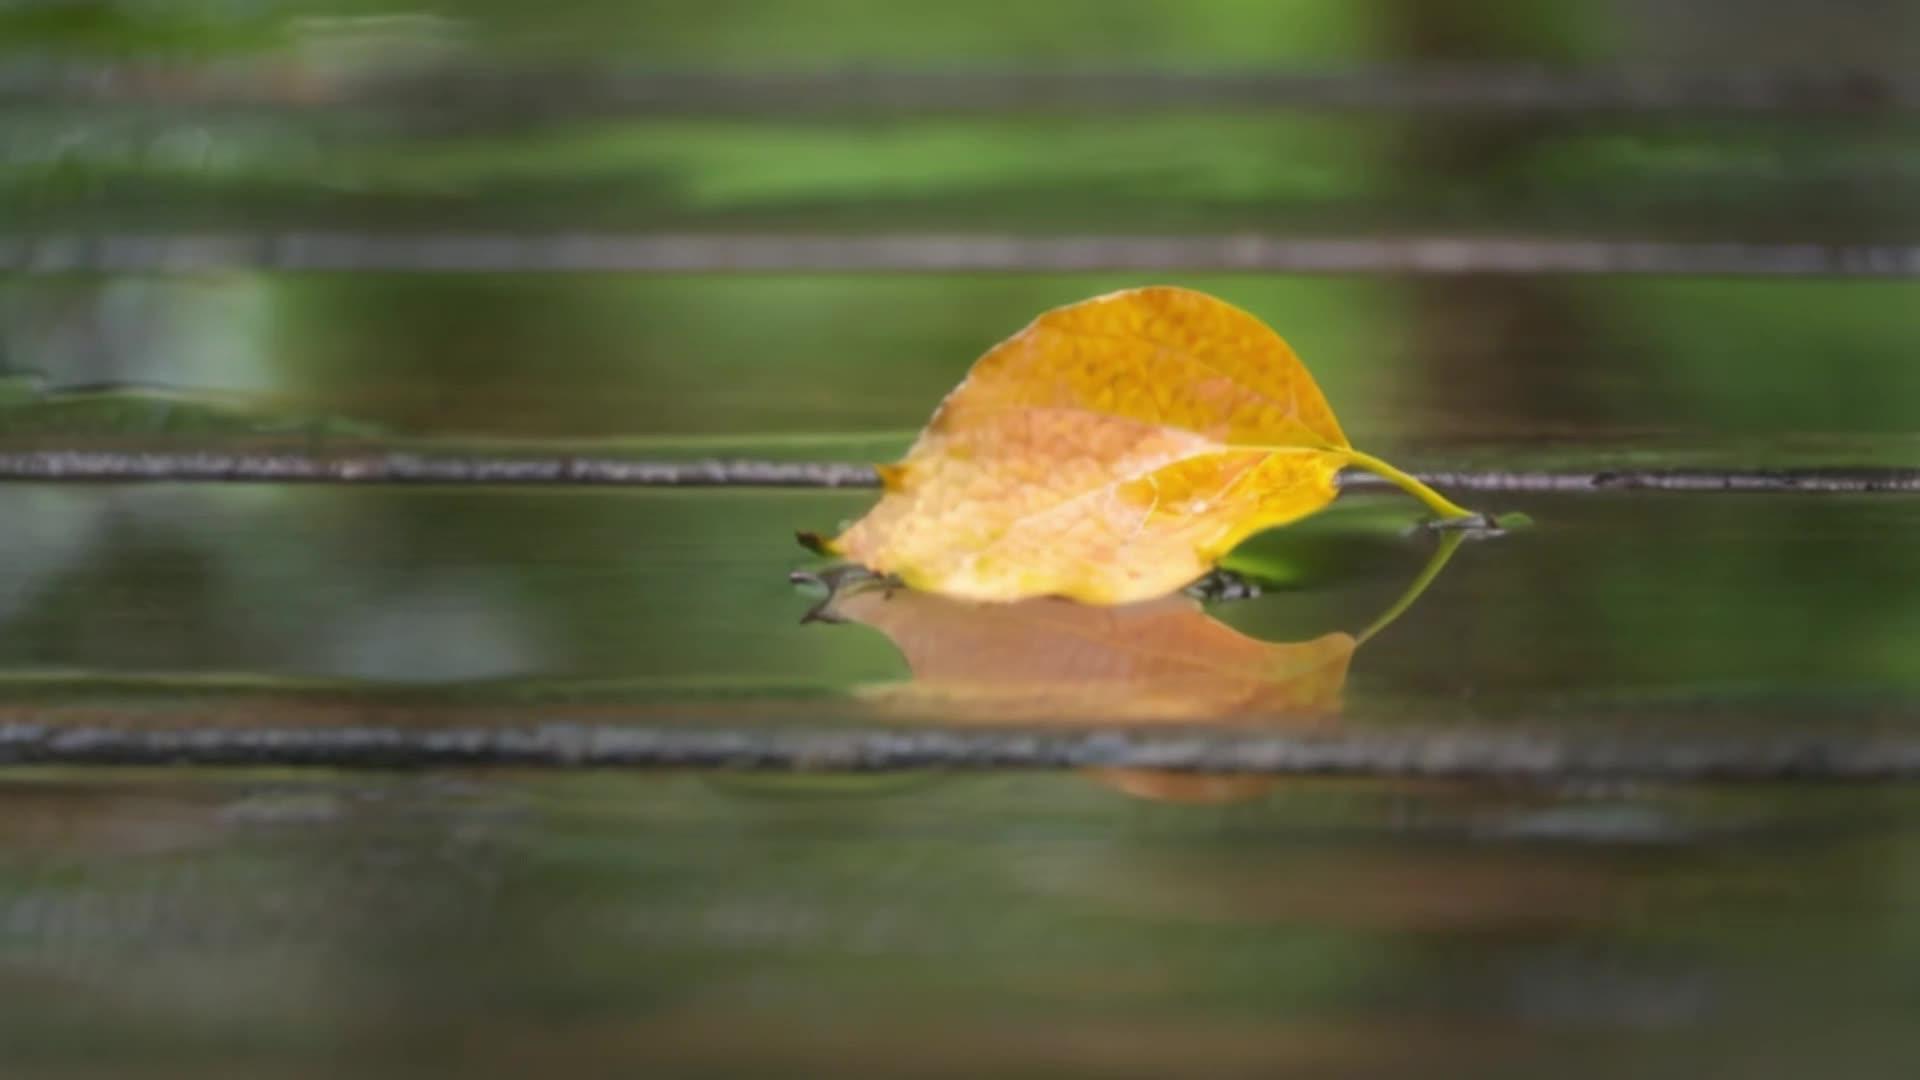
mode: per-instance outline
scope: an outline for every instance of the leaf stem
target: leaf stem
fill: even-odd
[[[1391,607],[1356,636],[1356,646],[1364,643],[1393,623],[1413,605],[1439,575],[1467,534],[1456,530],[1445,533],[1441,538],[1435,551],[1413,583]]]
[[[1425,505],[1444,518],[1475,517],[1474,513],[1454,503],[1417,478],[1376,457],[1357,450],[1347,450],[1347,456],[1353,464],[1379,475],[1418,499]]]

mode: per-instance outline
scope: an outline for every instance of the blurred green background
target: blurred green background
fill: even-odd
[[[319,229],[361,240],[446,235],[681,237],[1007,236],[1347,238],[1898,245],[1920,239],[1920,154],[1906,73],[1920,57],[1920,14],[1889,4],[1280,2],[834,3],[473,3],[412,9],[374,2],[147,3],[127,1],[0,4],[0,240],[131,238]],[[0,448],[424,449],[860,461],[894,457],[978,354],[1048,307],[1144,281],[1171,280],[1218,294],[1271,322],[1309,362],[1356,442],[1413,467],[1544,468],[1920,465],[1914,278],[1025,272],[1005,273],[888,273],[344,272],[10,273],[0,284]],[[783,535],[857,513],[858,497],[543,495],[524,513],[490,496],[354,496],[295,491],[155,492],[17,492],[20,512],[0,661],[26,669],[262,669],[290,675],[663,675],[687,640],[740,660],[690,670],[754,681],[746,642],[767,612],[729,582],[741,544],[754,548],[752,596],[780,591]],[[1660,625],[1721,643],[1710,669],[1780,676],[1743,649],[1830,503],[1776,505],[1729,543],[1753,589],[1726,588],[1694,619]],[[235,609],[300,610],[358,611],[337,633],[354,642],[451,623],[471,630],[393,664],[302,653],[302,624],[270,658]],[[1840,591],[1828,619],[1876,641],[1862,676],[1906,685],[1911,669]],[[381,582],[464,551],[479,567],[413,606]],[[670,579],[706,583],[711,634],[678,635],[659,592]],[[311,516],[342,524],[398,568],[294,540]],[[1294,584],[1338,586],[1345,568],[1271,538]],[[1390,581],[1419,555],[1368,546],[1382,526],[1334,520],[1352,550],[1379,550],[1372,577]],[[1259,82],[1283,75],[1348,79],[1385,97],[1362,104]],[[1581,611],[1609,627],[1645,614],[1633,591],[1606,589]],[[1543,590],[1509,599],[1524,626],[1567,597]],[[144,615],[48,634],[98,604]],[[1495,78],[1495,90],[1446,104],[1438,85]],[[847,681],[830,660],[781,645],[764,656],[808,656],[827,685]],[[1629,520],[1705,512],[1627,501]],[[1894,544],[1871,527],[1845,525],[1849,545]],[[582,541],[580,571],[538,560]],[[1595,105],[1580,85],[1633,89]],[[1671,664],[1670,681],[1706,680],[1704,669]],[[1893,550],[1855,562],[1893,573]],[[617,571],[627,591],[580,584]]]
[[[1906,75],[1920,55],[1920,14],[1889,4],[1280,2],[686,3],[148,3],[127,1],[0,4],[0,239],[149,237],[323,229],[350,238],[454,235],[679,237],[692,245],[744,236],[1189,236],[1897,245],[1920,239],[1920,148]],[[1266,318],[1306,357],[1357,443],[1414,467],[1557,468],[1920,465],[1914,278],[1025,272],[992,273],[309,272],[10,273],[0,286],[0,448],[428,449],[856,461],[892,458],[979,353],[1048,306],[1163,279],[1211,291]],[[751,572],[777,593],[782,535],[857,512],[858,498],[797,510],[777,501],[553,494],[524,514],[477,495],[452,514],[414,498],[286,492],[154,493],[27,492],[12,564],[5,662],[30,669],[266,668],[289,674],[623,674],[595,645],[621,641],[635,679],[681,669],[671,603],[644,603],[692,557],[726,628],[692,638],[725,655],[767,614],[726,582],[737,545],[767,543]],[[297,649],[258,658],[233,637],[235,606],[301,611],[309,597],[366,596],[342,637],[374,641],[380,619],[480,627],[404,663],[348,662]],[[1685,632],[1723,642],[1713,669],[1754,668],[1742,644],[1827,503],[1768,508],[1765,526],[1734,529],[1746,589],[1725,588]],[[469,550],[486,566],[411,606],[331,546],[268,537],[311,513],[344,522],[407,567]],[[576,557],[632,576],[632,593],[569,591],[529,559],[587,536],[604,545]],[[1388,87],[1372,105],[1259,87],[1289,73]],[[1519,90],[1436,104],[1434,80],[1495,77]],[[75,634],[45,632],[100,603],[148,612]],[[1325,560],[1281,550],[1297,584],[1339,584]],[[1593,105],[1576,88],[1612,77],[1642,96]],[[1612,589],[1592,605],[1608,626],[1645,611]],[[1387,580],[1418,557],[1387,551],[1372,572]],[[670,522],[673,549],[649,548],[647,522]],[[1508,601],[1524,612],[1566,599],[1544,590]],[[694,669],[747,679],[757,660]],[[1910,682],[1904,659],[1872,675]]]
[[[1149,280],[1204,288],[1267,319],[1307,360],[1356,443],[1414,469],[1920,467],[1919,277],[1154,272],[873,272],[275,271],[268,265],[110,272],[121,240],[324,233],[357,244],[452,236],[671,238],[692,250],[742,238],[1456,239],[1464,243],[1883,246],[1920,265],[1920,6],[1890,2],[1287,0],[698,1],[0,0],[0,258],[0,450],[423,451],[865,461],[896,455],[977,355],[1048,307]],[[0,773],[0,1065],[19,1076],[595,1075],[646,1060],[702,1077],[863,1066],[904,1075],[1406,1075],[1695,1075],[1737,1061],[1744,1076],[1906,1075],[1920,816],[1903,793],[1776,787],[1744,792],[1572,783],[1521,792],[1435,785],[1288,785],[1238,808],[1134,804],[1082,777],[850,778]],[[214,725],[874,721],[852,690],[906,674],[893,647],[865,627],[801,625],[793,529],[826,529],[864,509],[866,492],[46,484],[0,490],[0,724]],[[1474,495],[1469,504],[1530,514],[1534,530],[1464,549],[1409,613],[1354,657],[1345,722],[1360,728],[1496,723],[1653,736],[1908,733],[1920,711],[1917,506],[1896,496]],[[1409,500],[1364,495],[1241,552],[1269,591],[1212,614],[1270,642],[1359,629],[1389,606],[1428,556]],[[39,272],[13,253],[56,241],[84,254],[81,271]]]
[[[0,238],[143,236],[323,229],[363,237],[492,232],[515,236],[1077,236],[1449,237],[1889,244],[1920,240],[1920,141],[1900,95],[1920,47],[1920,15],[1889,4],[1423,3],[1414,0],[936,5],[849,2],[461,4],[446,8],[267,3],[12,3],[0,9]],[[14,275],[0,283],[0,366],[41,377],[32,392],[127,382],[227,397],[150,407],[96,398],[0,411],[0,432],[85,434],[246,427],[249,408],[268,432],[627,439],[698,435],[719,448],[778,455],[761,436],[904,439],[976,354],[1046,307],[1142,280],[1175,278],[1250,307],[1295,342],[1359,437],[1445,465],[1476,446],[1616,445],[1695,451],[1738,437],[1750,465],[1815,457],[1913,463],[1910,445],[1858,439],[1910,433],[1916,386],[1907,330],[1913,285],[1822,282],[1163,274],[985,275],[251,274],[235,271],[155,277]],[[1639,109],[1526,106],[1419,107],[1417,90],[1373,108],[1236,92],[1232,81],[1276,73],[1459,75],[1494,71],[1525,81],[1624,71],[1649,98]],[[1689,83],[1786,87],[1786,108],[1700,108]],[[1069,93],[1043,79],[1096,79]]]

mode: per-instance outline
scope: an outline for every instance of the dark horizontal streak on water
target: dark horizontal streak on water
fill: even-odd
[[[1905,72],[1859,69],[1694,71],[1652,68],[1556,70],[1532,66],[1241,72],[1111,71],[1106,72],[992,71],[661,72],[594,68],[482,68],[344,75],[255,62],[184,65],[159,61],[72,62],[27,60],[0,66],[0,104],[125,103],[147,106],[308,109],[342,107],[465,113],[477,116],[572,116],[584,114],[758,114],[984,112],[1066,109],[1099,111],[1220,107],[1543,112],[1685,112],[1874,114],[1920,109],[1920,80]]]
[[[1807,468],[1771,470],[1609,470],[1593,472],[1424,471],[1418,474],[1421,480],[1438,487],[1483,491],[1564,492],[1635,490],[1692,492],[1813,494],[1920,493],[1920,470]],[[1352,490],[1393,490],[1393,484],[1374,474],[1351,472],[1342,475],[1342,487]]]
[[[608,485],[646,487],[877,487],[879,481],[871,466],[851,463],[778,462],[713,460],[669,462],[578,456],[439,456],[409,453],[320,454],[278,453],[231,453],[218,451],[130,452],[49,449],[0,453],[0,480],[207,482],[304,482],[358,484]]]
[[[1554,238],[1538,236],[1403,236],[1297,237],[1266,235],[1145,235],[883,234],[875,235],[532,233],[409,233],[286,231],[281,232],[0,235],[0,273],[193,273],[217,271],[503,273],[661,273],[1253,272],[1260,273],[1425,275],[1568,274],[1782,277],[1920,277],[1920,245],[1901,243],[1802,243]]]
[[[1268,775],[1536,780],[1587,778],[1699,781],[1830,780],[1900,782],[1920,780],[1920,739],[1845,736],[1646,740],[1462,730],[1430,733],[1363,733],[1313,736],[1214,732],[1163,733],[1117,729],[1070,732],[1003,731],[807,730],[764,731],[556,725],[423,731],[394,728],[137,730],[17,724],[0,727],[0,765],[161,765],[404,768],[491,766],[809,772],[1119,768]]]
[[[877,488],[878,477],[870,466],[856,463],[735,460],[653,461],[591,456],[446,456],[408,452],[313,453],[198,450],[137,452],[47,449],[0,452],[0,481],[125,482],[297,482],[347,484],[447,484],[561,486]],[[1692,492],[1809,494],[1920,493],[1920,470],[1876,468],[1806,468],[1770,470],[1426,471],[1416,474],[1431,485],[1460,490],[1570,493],[1628,490]],[[1350,471],[1342,475],[1342,486],[1352,490],[1387,490],[1393,485],[1370,473]]]

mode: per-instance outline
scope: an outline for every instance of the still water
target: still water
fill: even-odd
[[[577,699],[666,704],[725,699],[734,709],[814,703],[836,715],[855,689],[906,676],[906,666],[882,629],[801,622],[820,595],[788,583],[789,572],[822,565],[793,542],[795,529],[830,530],[871,504],[871,492],[358,489],[270,485],[20,486],[0,490],[0,517],[19,524],[0,537],[0,686],[15,694],[88,696],[89,674],[131,684],[153,675],[190,698],[195,687],[303,686],[516,701]],[[1920,506],[1896,496],[1473,495],[1469,506],[1527,513],[1535,524],[1506,536],[1463,543],[1403,614],[1354,651],[1346,694],[1348,719],[1372,724],[1425,718],[1740,717],[1809,723],[1867,711],[1890,722],[1920,691],[1920,613],[1904,600],[1920,560],[1907,540],[1920,525]],[[1301,643],[1335,632],[1358,634],[1393,608],[1436,554],[1411,499],[1349,494],[1324,514],[1245,544],[1229,563],[1265,583],[1260,597],[1209,605],[1204,618],[1268,644]]]
[[[1902,788],[1170,780],[1150,775],[1017,773],[818,776],[653,773],[40,770],[0,771],[0,1042],[11,1076],[523,1075],[536,1068],[592,1075],[649,1066],[679,1075],[1271,1075],[1694,1075],[1709,1063],[1749,1076],[1902,1075],[1920,953],[1920,801]],[[0,493],[4,517],[0,705],[9,721],[93,725],[522,724],[539,717],[762,730],[792,724],[960,726],[1076,719],[1076,700],[1045,697],[1051,621],[1026,627],[1039,696],[977,708],[964,619],[897,594],[853,622],[801,622],[820,597],[786,578],[816,564],[790,537],[860,512],[868,493],[542,492],[252,487],[17,486]],[[1197,660],[1138,721],[1186,725],[1252,709],[1272,724],[1434,728],[1461,721],[1665,733],[1901,728],[1917,714],[1920,624],[1903,595],[1920,507],[1891,497],[1480,496],[1487,509],[1526,511],[1532,528],[1462,545],[1395,619],[1358,641],[1434,563],[1405,500],[1354,495],[1305,526],[1255,540],[1236,560],[1264,593],[1171,612]],[[1075,680],[1111,659],[1130,627],[1080,637]]]
[[[12,774],[0,779],[0,978],[10,1005],[0,1023],[11,1076],[85,1076],[592,1075],[649,1067],[680,1075],[1268,1075],[1283,1068],[1336,1076],[1694,1075],[1709,1064],[1748,1076],[1902,1076],[1916,1049],[1910,1023],[1920,926],[1920,807],[1906,791],[1485,790],[1298,783],[1229,807],[1133,801],[1076,777],[1045,775],[781,780],[682,775],[227,774]]]

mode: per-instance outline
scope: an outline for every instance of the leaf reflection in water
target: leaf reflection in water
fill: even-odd
[[[1000,603],[970,601],[907,589],[870,577],[843,577],[830,582],[831,593],[811,614],[818,621],[858,623],[879,630],[900,650],[911,672],[911,680],[865,687],[861,695],[900,715],[975,724],[1200,723],[1306,729],[1337,724],[1349,665],[1356,649],[1402,614],[1439,574],[1463,538],[1458,532],[1443,535],[1419,578],[1389,610],[1359,634],[1336,630],[1302,642],[1266,642],[1242,634],[1209,615],[1198,601],[1181,593],[1121,606],[1095,606],[1055,597]],[[1275,778],[1141,769],[1090,769],[1094,778],[1129,795],[1168,801],[1214,803],[1254,798],[1275,786]]]

